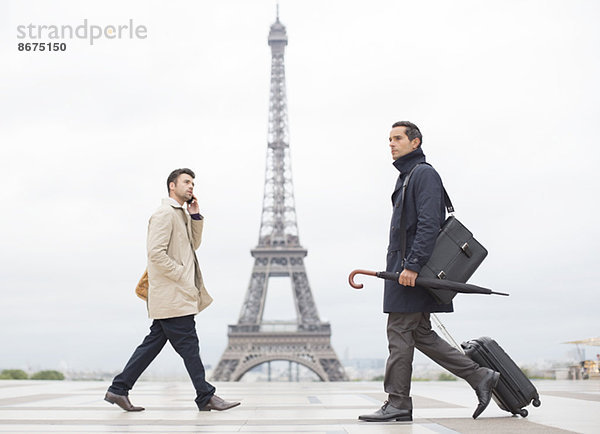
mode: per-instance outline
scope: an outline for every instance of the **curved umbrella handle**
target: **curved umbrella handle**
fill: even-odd
[[[356,289],[361,289],[363,288],[363,284],[357,283],[354,282],[354,279],[355,275],[360,274],[372,276],[377,276],[377,272],[368,270],[356,269],[351,272],[348,279],[350,286]]]

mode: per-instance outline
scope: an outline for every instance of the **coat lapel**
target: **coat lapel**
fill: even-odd
[[[393,206],[395,203],[395,201],[402,187],[403,182],[401,174],[398,177],[394,190],[391,196],[392,204]]]
[[[191,220],[191,216],[186,212],[184,208],[172,199],[167,199],[168,203],[175,209],[180,210],[176,213],[180,214],[182,219],[185,226],[186,233],[188,237],[188,241],[192,244]]]

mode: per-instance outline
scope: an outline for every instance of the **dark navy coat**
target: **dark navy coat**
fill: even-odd
[[[442,181],[435,169],[429,165],[423,164],[426,160],[422,148],[418,148],[410,153],[396,160],[393,164],[400,172],[392,197],[393,211],[391,222],[386,271],[400,272],[405,268],[419,273],[430,258],[440,229],[445,220],[445,210]],[[386,280],[384,292],[384,312],[453,312],[452,303],[445,305],[438,304],[425,288],[417,287],[406,287],[395,281]],[[403,207],[401,209],[402,187],[405,177],[418,164],[408,183]],[[406,230],[406,258],[401,257],[403,235],[400,226],[400,219],[403,212],[403,226]]]

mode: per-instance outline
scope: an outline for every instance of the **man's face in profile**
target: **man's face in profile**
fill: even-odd
[[[416,138],[411,141],[406,134],[406,127],[404,126],[393,127],[390,133],[389,140],[389,147],[390,145],[393,160],[396,160],[401,157],[408,154],[414,150],[419,146],[420,140]]]
[[[186,174],[179,175],[174,183],[171,183],[171,194],[175,196],[181,202],[185,202],[189,200],[193,197],[194,179],[190,175]]]

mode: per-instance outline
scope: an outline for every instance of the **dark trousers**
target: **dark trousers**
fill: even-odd
[[[389,396],[388,400],[393,407],[404,409],[412,409],[412,402],[410,395],[413,356],[415,347],[431,359],[455,375],[466,380],[472,387],[476,387],[486,374],[487,370],[483,368],[441,338],[432,330],[429,313],[390,313],[388,317],[387,331],[389,348],[389,357],[387,361],[384,380],[384,390]]]
[[[195,388],[197,397],[195,401],[199,408],[203,408],[215,393],[215,388],[206,381],[204,367],[200,357],[199,348],[199,341],[196,332],[194,315],[164,319],[155,319],[150,328],[150,332],[136,349],[124,368],[123,372],[116,376],[108,390],[113,393],[126,396],[140,376],[160,352],[168,340],[175,350],[183,359],[185,366]]]

